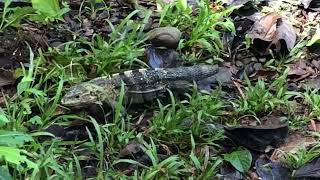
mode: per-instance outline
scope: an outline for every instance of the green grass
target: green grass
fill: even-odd
[[[247,85],[244,92],[244,97],[241,97],[233,103],[235,108],[235,112],[239,115],[249,114],[253,115],[257,115],[266,113],[269,114],[276,110],[276,109],[285,106],[288,110],[290,107],[290,100],[296,96],[300,96],[300,93],[296,92],[288,91],[287,86],[286,79],[289,69],[287,68],[282,75],[272,82],[271,85],[266,84],[262,79],[258,79],[257,83],[253,86],[251,82],[246,75],[245,78]]]
[[[311,90],[313,89],[308,88],[303,94],[303,99],[304,97],[305,102],[309,107],[311,112],[310,113],[309,115],[312,119],[313,117],[317,118],[320,117],[320,95],[317,89]]]
[[[32,7],[25,6],[23,7],[11,7],[12,0],[5,0],[0,23],[0,29],[2,32],[5,28],[12,27],[22,27],[23,20],[48,25],[52,22],[63,21],[63,15],[70,11],[68,4],[64,2],[61,7],[58,0],[50,0],[46,1],[34,0],[30,0]]]
[[[199,7],[193,11],[197,12],[195,17],[192,14],[192,9],[182,0],[181,0],[176,3],[168,4],[164,3],[160,3],[162,8],[160,22],[160,26],[172,26],[176,27],[183,32],[187,33],[189,37],[186,39],[181,40],[178,49],[180,50],[192,48],[197,50],[197,52],[191,52],[193,53],[187,52],[186,55],[188,57],[194,59],[201,57],[205,53],[209,53],[218,56],[224,49],[223,44],[221,40],[221,32],[228,32],[235,33],[235,28],[232,22],[228,17],[234,9],[232,8],[222,8],[222,10],[216,11],[212,10],[210,6],[210,2],[208,0],[204,0],[200,1]]]
[[[220,90],[211,93],[194,91],[190,94],[186,94],[187,100],[177,100],[170,91],[171,104],[163,104],[158,101],[159,106],[150,122],[149,133],[140,132],[135,129],[133,119],[129,114],[123,113],[124,86],[122,87],[118,101],[112,117],[109,111],[104,113],[105,117],[112,120],[104,123],[84,113],[72,113],[66,112],[56,115],[58,109],[61,96],[64,92],[64,86],[86,80],[89,75],[99,76],[137,67],[146,67],[145,63],[140,59],[144,54],[147,36],[143,30],[151,14],[149,14],[139,22],[131,20],[138,11],[133,11],[119,24],[114,26],[107,20],[108,25],[113,30],[109,37],[103,37],[97,34],[90,40],[81,37],[75,33],[74,41],[66,42],[62,49],[54,48],[47,51],[39,50],[36,55],[30,50],[30,65],[28,69],[21,68],[15,71],[21,81],[17,85],[17,93],[15,97],[6,97],[6,106],[0,110],[0,124],[4,131],[0,132],[6,140],[15,139],[10,143],[0,138],[1,154],[3,158],[1,167],[15,179],[81,179],[85,177],[83,165],[90,161],[96,168],[98,179],[104,179],[108,177],[123,179],[129,178],[138,179],[179,179],[187,175],[193,178],[211,178],[215,176],[223,160],[216,153],[207,158],[208,148],[215,149],[219,147],[215,142],[224,138],[223,131],[217,127],[217,123],[224,110],[224,105],[220,98]],[[209,39],[219,44],[220,36],[217,29],[209,30],[215,26],[220,26],[218,22],[218,15],[210,14],[208,4],[202,4],[200,16],[192,24],[201,31],[193,31],[192,39],[186,41],[190,47],[199,42],[195,39]],[[54,124],[64,125],[68,126],[74,120],[86,121],[89,125],[84,129],[88,136],[87,140],[64,141],[44,130]],[[151,164],[142,164],[134,159],[119,159],[119,153],[131,140],[137,140],[141,145],[142,150],[150,160]],[[160,159],[158,152],[160,147],[171,144],[181,146],[181,153],[171,154],[164,159]],[[135,164],[139,167],[131,174],[124,175],[118,170],[116,165],[121,162]],[[58,16],[51,14],[44,21],[49,23]],[[84,155],[78,152],[86,150],[91,155]],[[207,51],[218,53],[220,49],[216,48]],[[207,25],[202,27],[200,21],[208,21]],[[199,154],[195,148],[200,147],[204,150]],[[11,25],[6,18],[4,27]],[[17,26],[21,19],[16,19]],[[52,63],[47,62],[49,56]],[[163,15],[165,23],[167,17]],[[196,34],[201,36],[194,38]],[[23,162],[27,166],[22,166]]]
[[[104,38],[100,35],[95,35],[90,42],[86,39],[79,37],[74,41],[67,43],[63,51],[56,49],[52,49],[50,53],[54,55],[55,62],[65,66],[71,66],[69,74],[73,76],[76,79],[82,79],[86,77],[87,73],[95,69],[92,73],[98,76],[117,72],[121,69],[125,69],[134,68],[135,66],[142,67],[148,66],[140,59],[143,55],[145,50],[145,42],[147,39],[147,35],[143,31],[145,24],[149,18],[150,14],[143,20],[139,23],[130,19],[139,11],[134,11],[126,17],[118,26],[114,26],[107,20],[109,26],[111,27],[112,31],[109,38]],[[80,48],[87,45],[90,49]]]
[[[191,95],[187,95],[189,100],[179,101],[177,103],[171,92],[171,104],[164,106],[159,102],[159,111],[151,121],[150,132],[155,138],[167,141],[175,140],[183,142],[186,135],[191,133],[195,136],[199,138],[203,137],[203,138],[207,139],[207,143],[213,143],[214,140],[221,138],[220,134],[218,130],[213,134],[211,134],[212,130],[215,129],[215,124],[223,112],[224,104],[220,101],[219,97],[219,90],[211,93],[203,93],[195,92]]]
[[[148,66],[144,60],[145,49],[148,45],[147,34],[144,30],[152,15],[147,11],[145,18],[137,20],[139,11],[133,11],[115,26],[106,18],[105,23],[113,31],[107,36],[95,33],[92,38],[84,37],[74,32],[72,41],[66,42],[59,48],[40,49],[36,50],[30,48],[29,68],[22,67],[14,71],[17,77],[16,94],[12,97],[5,95],[5,103],[0,109],[0,174],[15,179],[85,179],[87,174],[85,166],[93,167],[96,172],[94,179],[211,179],[219,177],[219,168],[225,163],[238,161],[241,151],[232,152],[227,161],[223,154],[228,154],[229,150],[220,145],[226,138],[221,124],[243,116],[253,116],[260,117],[285,109],[290,128],[306,125],[311,118],[318,118],[320,114],[320,96],[317,90],[308,90],[302,94],[288,90],[287,81],[288,69],[284,70],[288,58],[270,60],[266,65],[277,70],[281,76],[270,82],[259,79],[255,84],[246,77],[242,96],[235,100],[224,99],[226,93],[220,88],[210,92],[194,90],[182,96],[176,97],[174,92],[168,90],[168,101],[157,100],[151,107],[146,107],[145,112],[152,112],[152,118],[126,111],[124,102],[125,90],[123,83],[115,108],[110,111],[99,112],[102,118],[95,117],[86,110],[71,110],[60,106],[61,97],[69,86],[89,79],[130,69],[135,69]],[[222,7],[219,1],[214,4],[207,0],[200,0],[200,6],[193,11],[184,0],[179,0],[172,4],[161,3],[160,26],[173,26],[179,28],[184,34],[177,49],[189,62],[196,64],[198,59],[208,55],[217,59],[221,57],[225,50],[222,41],[222,33],[235,33],[235,28],[229,16],[234,9]],[[39,23],[49,28],[59,28],[63,15],[69,11],[67,3],[59,5],[53,0],[48,3],[33,0],[33,7],[25,8],[11,8],[7,0],[2,13],[0,30],[10,27],[20,29],[22,23]],[[320,154],[317,146],[310,150],[303,149],[295,154],[287,154],[284,159],[285,163],[294,168],[300,167]],[[75,132],[70,130],[74,128],[87,136],[88,138],[65,140],[46,130],[53,125],[64,126],[69,135]],[[304,116],[295,114],[291,104],[295,98],[304,100],[311,110],[311,114]],[[93,17],[103,11],[109,11],[111,7],[95,8],[96,1],[92,0],[87,8],[84,1],[76,14],[83,15],[83,10],[89,10],[89,16]],[[139,153],[123,158],[120,153],[130,142],[137,142],[140,148]],[[142,119],[147,120],[146,126],[137,125],[137,121]],[[123,170],[122,165],[134,167],[130,172]],[[80,122],[85,122],[80,129],[72,125]],[[243,163],[247,162],[248,170],[251,159],[244,157]],[[299,49],[295,49],[290,58],[296,55]],[[143,160],[142,155],[149,161]]]
[[[309,149],[308,149],[302,145],[300,145],[300,146],[296,152],[291,152],[285,153],[282,159],[282,161],[290,167],[290,168],[297,169],[309,162],[320,155],[320,148],[319,144],[318,144],[313,147]]]

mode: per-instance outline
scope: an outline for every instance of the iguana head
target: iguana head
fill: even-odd
[[[92,85],[88,83],[84,83],[77,85],[70,88],[70,89],[65,95],[62,99],[61,102],[62,105],[73,107],[81,107],[98,102],[99,100],[97,92],[97,88]]]

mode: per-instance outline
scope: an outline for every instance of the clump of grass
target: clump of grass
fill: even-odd
[[[208,157],[209,146],[206,146],[206,151],[201,151],[201,154],[196,153],[196,144],[191,134],[191,151],[186,155],[181,154],[175,155],[169,155],[164,159],[160,159],[158,152],[159,148],[154,142],[152,138],[150,138],[149,143],[143,140],[142,134],[138,134],[137,138],[141,145],[140,147],[144,153],[148,156],[151,164],[149,165],[143,164],[135,160],[129,159],[120,159],[113,162],[113,165],[120,163],[126,163],[133,164],[139,167],[141,170],[136,170],[132,176],[124,176],[116,172],[112,171],[108,171],[108,174],[113,177],[118,177],[140,179],[179,179],[183,177],[202,178],[212,178],[216,176],[218,169],[222,162],[221,157],[212,155]]]
[[[284,153],[284,155],[281,161],[293,169],[297,169],[309,162],[320,155],[320,145],[318,144],[313,147],[309,149],[303,146],[300,146],[298,150],[295,152],[290,152]]]
[[[199,57],[205,51],[206,51],[212,54],[219,55],[220,51],[223,50],[223,44],[221,40],[221,32],[226,31],[235,32],[235,28],[233,23],[228,17],[234,9],[232,8],[224,8],[223,9],[221,5],[221,10],[212,10],[210,1],[206,0],[201,0],[198,7],[193,11],[187,4],[186,1],[179,1],[176,3],[172,3],[168,4],[162,3],[162,8],[160,22],[160,26],[166,26],[170,25],[179,28],[183,32],[189,32],[190,37],[181,41],[179,47],[180,50],[186,48],[198,48],[198,53],[193,57]]]
[[[4,3],[3,1],[4,5],[2,12],[0,23],[0,31],[2,31],[6,28],[11,27],[9,26],[18,27],[22,27],[22,22],[23,20],[27,20],[44,24],[50,24],[50,22],[58,21],[59,20],[63,20],[63,18],[64,14],[71,10],[66,2],[62,3],[63,7],[60,7],[59,1],[57,0],[40,1],[34,0],[31,1],[32,7],[27,6],[23,7],[10,7],[12,0],[5,0]]]
[[[4,150],[6,149],[9,151],[2,151],[2,156],[5,158],[0,161],[5,161],[8,166],[17,173],[13,174],[14,179],[34,178],[39,177],[49,178],[51,175],[48,171],[56,171],[57,173],[56,177],[63,177],[70,173],[70,168],[63,165],[59,165],[58,158],[54,158],[57,154],[62,155],[50,148],[58,148],[60,152],[64,148],[63,145],[59,145],[52,142],[48,144],[45,142],[39,143],[38,141],[39,137],[47,136],[48,137],[54,137],[54,134],[42,131],[50,124],[56,122],[59,118],[63,119],[64,115],[62,115],[57,119],[54,114],[56,112],[59,102],[64,82],[63,69],[55,69],[54,71],[43,74],[39,74],[39,67],[41,66],[42,60],[41,51],[39,51],[40,57],[34,59],[34,55],[30,48],[30,65],[28,70],[25,70],[22,66],[22,78],[17,87],[17,94],[13,97],[6,97],[5,107],[1,111],[1,129],[6,132],[6,138],[13,138],[9,145],[0,149]],[[60,74],[60,78],[55,80],[56,74]],[[56,80],[56,85],[49,82]],[[50,96],[48,95],[54,91],[54,96]],[[30,173],[30,169],[34,169],[32,173]],[[26,162],[27,166],[21,164]],[[33,132],[28,131],[32,128]]]
[[[269,113],[273,112],[277,108],[284,106],[289,108],[290,104],[289,103],[290,98],[301,95],[299,93],[295,92],[288,91],[286,82],[286,78],[289,70],[288,67],[283,74],[270,85],[272,86],[267,87],[266,83],[262,80],[260,78],[254,87],[246,75],[245,77],[247,85],[245,88],[244,96],[232,103],[234,105],[236,113],[239,115],[243,115],[247,114],[256,115],[260,113]]]
[[[91,41],[79,37],[75,41],[66,43],[64,50],[52,49],[50,54],[52,54],[56,62],[64,66],[73,66],[74,68],[71,74],[77,77],[76,73],[80,71],[82,76],[87,76],[86,72],[92,73],[97,76],[104,75],[116,72],[120,69],[132,68],[134,66],[147,66],[140,58],[145,52],[144,43],[147,39],[146,34],[142,31],[150,16],[148,13],[142,22],[137,22],[130,19],[139,11],[132,11],[118,26],[113,26],[111,22],[107,21],[112,31],[108,38],[102,36],[97,34],[93,36]]]
[[[180,156],[174,155],[170,156],[163,160],[160,159],[158,153],[158,148],[152,139],[151,137],[150,139],[150,143],[148,143],[144,140],[143,139],[142,134],[137,135],[138,140],[141,144],[140,148],[141,148],[143,152],[147,155],[149,159],[151,164],[150,165],[146,165],[139,162],[135,160],[127,159],[123,159],[117,160],[113,162],[113,165],[120,163],[127,163],[136,165],[142,168],[142,170],[136,170],[134,173],[133,177],[139,179],[166,179],[170,178],[177,179],[182,176],[185,172],[184,167],[184,162],[178,157]],[[118,174],[111,171],[110,174],[114,176],[118,176],[116,175]]]
[[[192,177],[196,177],[202,179],[214,178],[216,175],[218,171],[219,166],[221,165],[223,161],[221,157],[216,154],[210,154],[210,146],[206,145],[202,148],[201,149],[200,153],[196,153],[196,146],[197,145],[197,147],[201,146],[196,144],[195,141],[192,134],[190,135],[191,139],[191,151],[189,155],[189,159],[186,159],[187,169],[192,169],[191,175]]]
[[[43,58],[41,50],[39,52],[40,56],[34,60],[34,55],[30,48],[30,66],[28,70],[25,70],[22,66],[22,78],[17,87],[17,93],[14,97],[6,99],[6,108],[5,110],[10,118],[10,128],[14,129],[25,130],[24,128],[29,127],[32,125],[36,125],[40,127],[45,127],[51,120],[58,106],[59,102],[62,92],[64,81],[64,73],[63,69],[59,69],[58,67],[51,71],[44,74],[39,74],[40,67],[43,62]],[[54,92],[56,96],[50,97],[48,95],[48,93],[51,93]],[[57,82],[54,85],[49,82],[51,81]],[[57,75],[60,78],[56,79]]]
[[[319,90],[317,89],[311,90],[309,87],[303,94],[304,100],[306,101],[307,105],[309,105],[311,112],[309,115],[311,117],[316,117],[316,118],[320,117],[320,97]]]
[[[158,139],[167,140],[171,141],[177,138],[183,138],[187,134],[191,133],[197,137],[209,137],[208,142],[212,142],[217,139],[221,138],[221,133],[219,134],[217,130],[214,134],[211,128],[215,128],[215,125],[214,125],[223,111],[224,105],[219,98],[220,93],[219,91],[215,91],[211,93],[205,93],[195,92],[191,95],[187,94],[188,100],[182,101],[177,102],[171,92],[171,104],[164,106],[159,102],[159,111],[156,116],[152,119],[151,124],[151,135]]]

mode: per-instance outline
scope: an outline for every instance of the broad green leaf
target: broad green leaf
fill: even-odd
[[[6,123],[10,122],[6,115],[6,113],[5,115],[3,111],[0,111],[0,125],[6,124]]]
[[[179,10],[186,10],[188,7],[187,0],[178,0],[176,5]]]
[[[43,123],[41,117],[40,117],[36,115],[37,116],[32,117],[29,121],[33,124],[38,125],[42,125]]]
[[[30,135],[22,133],[23,132],[8,131],[4,130],[0,130],[0,146],[20,147],[24,145],[25,142],[28,142],[33,141],[32,137]]]
[[[33,13],[34,13],[34,9],[30,7],[17,7],[15,8],[11,8],[12,12],[6,19],[7,22],[6,23],[4,27],[12,26],[17,27],[21,27],[21,20],[22,20],[27,16]]]
[[[43,91],[35,89],[36,88],[28,88],[30,89],[26,89],[25,92],[29,92],[33,94],[38,97],[45,97],[46,95]]]
[[[42,18],[46,20],[44,21],[47,21],[51,19],[57,19],[70,10],[66,5],[63,9],[60,8],[59,1],[57,0],[31,0],[32,4],[32,7],[36,10],[39,15],[40,13],[40,17],[33,19],[40,19]]]
[[[22,109],[25,114],[31,114],[32,113],[31,109],[30,104],[32,100],[33,99],[25,99],[19,103],[22,105],[23,109]]]
[[[243,173],[247,172],[251,166],[252,158],[251,152],[244,148],[240,148],[235,151],[229,154],[224,154],[224,159],[229,162],[239,171]]]
[[[203,48],[211,52],[215,51],[214,50],[214,48],[213,48],[211,43],[209,43],[206,39],[202,38],[200,40],[199,38],[196,42],[200,44]]]
[[[0,154],[1,160],[4,160],[10,163],[17,165],[21,165],[21,163],[25,162],[28,168],[38,169],[38,166],[34,163],[32,161],[28,160],[26,156],[21,154],[23,152],[19,149],[18,149],[10,147],[0,146]]]
[[[0,180],[12,180],[12,177],[8,171],[8,170],[3,167],[0,166]]]
[[[32,0],[32,7],[39,12],[43,14],[47,15],[51,17],[55,16],[60,9],[59,2],[58,0]]]
[[[21,94],[29,88],[31,83],[33,80],[33,79],[26,76],[25,75],[21,81],[17,86],[18,95],[19,94]]]

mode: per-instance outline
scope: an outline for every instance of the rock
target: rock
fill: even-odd
[[[243,67],[245,65],[240,61],[236,61],[236,66],[239,67]]]
[[[178,45],[182,34],[180,30],[174,27],[159,27],[161,28],[156,28],[150,31],[149,32],[149,36],[148,38],[153,45],[158,47],[162,46],[161,47],[173,48],[173,49],[177,48]]]
[[[262,64],[260,63],[255,63],[253,67],[253,68],[257,71],[262,69]]]
[[[247,65],[254,62],[257,62],[257,58],[253,57],[242,57],[238,60],[240,61],[245,65]]]
[[[262,57],[264,58],[259,58],[259,62],[264,63],[266,62],[266,58]]]
[[[198,1],[200,0],[187,0],[188,7],[189,6],[191,6],[193,8],[199,7],[200,2]]]
[[[0,54],[1,54],[5,53],[5,49],[4,49],[0,47]]]

